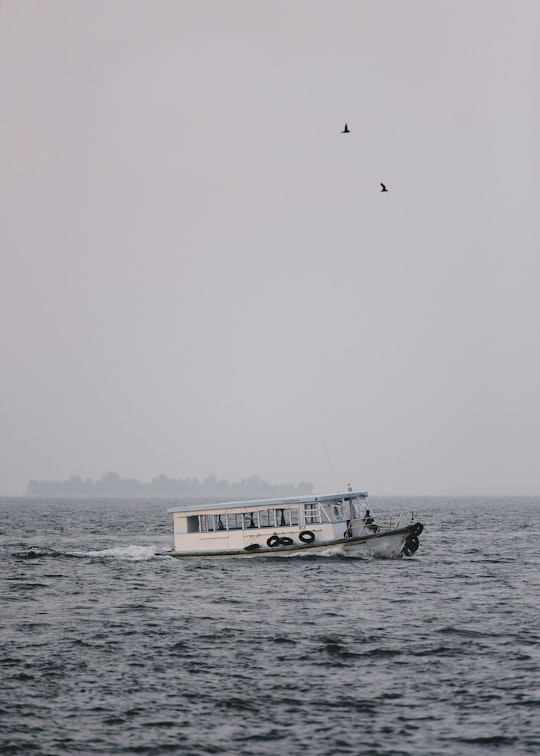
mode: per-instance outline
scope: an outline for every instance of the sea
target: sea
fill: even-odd
[[[399,559],[308,556],[279,559],[240,558],[181,560],[155,554],[172,543],[171,500],[79,499],[0,498],[0,754],[63,756],[67,754],[232,755],[309,754],[429,755],[540,754],[540,600],[539,497],[369,498],[374,515],[414,508],[424,528],[416,554]]]

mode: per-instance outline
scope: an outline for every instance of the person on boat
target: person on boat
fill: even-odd
[[[374,519],[370,514],[370,510],[366,509],[365,515],[363,519],[364,526],[365,525],[370,525],[374,523]]]

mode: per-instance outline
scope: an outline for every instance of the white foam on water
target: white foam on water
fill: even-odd
[[[75,552],[76,556],[99,557],[137,561],[143,561],[151,559],[155,557],[156,553],[159,549],[155,546],[148,546],[128,545],[130,546],[117,547],[85,552]]]
[[[288,558],[322,557],[341,557],[346,556],[345,551],[342,546],[333,546],[320,551],[318,550],[314,553],[313,551],[307,550],[298,551],[287,555]]]
[[[327,557],[337,557],[337,556],[341,557],[346,555],[345,550],[342,546],[334,546],[324,550],[319,553],[320,556]]]

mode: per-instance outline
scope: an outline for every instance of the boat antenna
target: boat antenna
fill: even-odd
[[[334,472],[328,452],[324,439],[322,441],[326,456],[331,473],[337,490],[339,489],[339,486]]]

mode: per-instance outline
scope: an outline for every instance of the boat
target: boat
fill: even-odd
[[[349,490],[344,493],[232,502],[184,504],[166,510],[173,516],[174,540],[172,548],[159,554],[179,558],[224,557],[282,557],[302,555],[329,555],[356,557],[376,555],[390,557],[412,556],[418,548],[423,525],[416,520],[416,511],[376,519],[366,507],[367,493]]]

